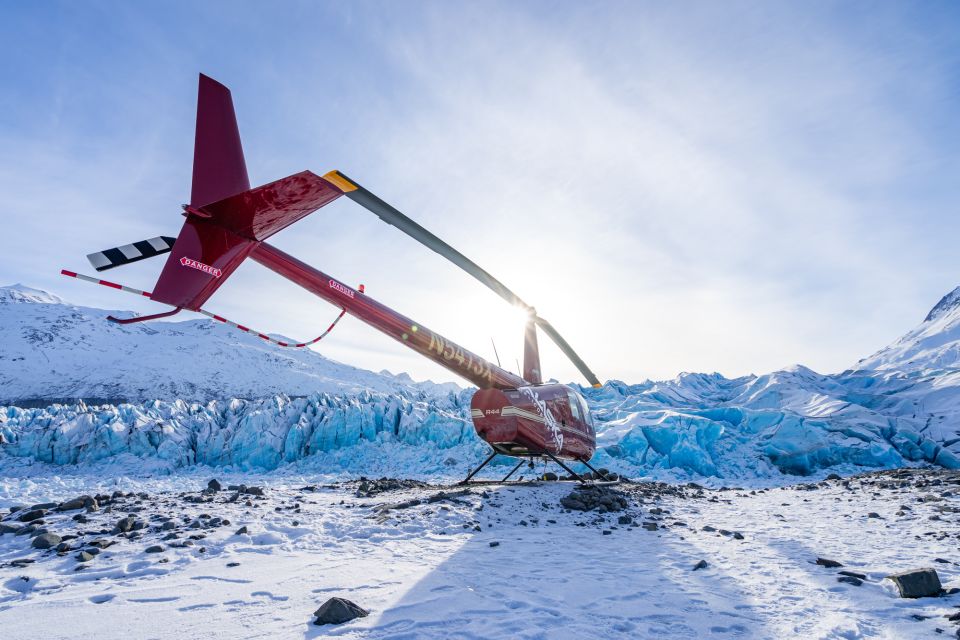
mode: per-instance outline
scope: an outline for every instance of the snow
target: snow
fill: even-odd
[[[478,489],[452,500],[384,512],[376,507],[437,494],[437,488],[416,488],[358,498],[351,484],[300,490],[315,478],[295,475],[243,476],[247,482],[263,482],[266,496],[251,503],[216,504],[186,504],[174,493],[204,485],[199,475],[187,474],[184,479],[108,480],[87,476],[85,485],[53,478],[45,483],[48,499],[114,488],[146,492],[137,516],[155,524],[154,515],[173,516],[178,523],[194,522],[202,512],[231,519],[228,526],[197,529],[206,537],[185,548],[166,547],[160,555],[143,552],[154,540],[103,536],[118,540],[80,570],[73,553],[63,556],[29,549],[24,537],[0,536],[0,626],[8,638],[234,637],[445,638],[727,638],[884,638],[935,637],[935,628],[954,630],[944,617],[956,611],[960,595],[903,601],[885,576],[903,569],[934,565],[946,589],[960,582],[955,553],[959,524],[942,511],[944,500],[926,501],[917,488],[939,475],[907,479],[910,488],[885,487],[871,478],[860,481],[768,489],[650,493],[635,489],[628,515],[657,529],[618,524],[618,514],[565,512],[557,506],[569,483]],[[313,626],[310,614],[330,596],[345,597],[371,611],[370,615],[339,626]],[[814,565],[816,557],[829,557],[868,577],[862,586],[839,583],[837,570]],[[122,514],[93,512],[88,529],[114,523]],[[37,562],[18,568],[4,564],[25,556]],[[698,561],[707,560],[707,568],[692,571]],[[70,513],[47,519],[69,521]]]

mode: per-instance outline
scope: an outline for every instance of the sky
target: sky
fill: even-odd
[[[960,284],[958,193],[960,126],[960,5],[953,2],[303,2],[0,2],[0,284],[21,283],[50,291],[79,305],[158,312],[160,305],[58,276],[61,267],[91,274],[85,254],[180,229],[180,204],[189,200],[197,73],[209,74],[232,89],[251,182],[256,186],[308,168],[319,174],[337,168],[418,221],[505,282],[557,328],[602,380],[667,379],[681,372],[763,373],[800,363],[826,374],[846,369],[916,325],[941,296]],[[344,198],[277,234],[271,242],[399,311],[491,360],[494,341],[505,369],[522,357],[522,319],[515,310],[449,263]],[[327,326],[338,311],[248,260],[205,307],[259,330],[310,340]],[[406,371],[418,379],[451,380],[455,377],[351,317],[315,348],[327,357],[377,371]],[[163,263],[157,258],[110,272],[107,278],[150,291]],[[546,377],[583,382],[574,367],[540,335]]]

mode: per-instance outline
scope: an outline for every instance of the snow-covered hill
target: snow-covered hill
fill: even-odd
[[[72,305],[46,292],[19,285],[0,287],[0,403],[30,404],[81,399],[115,402],[122,401],[178,400],[201,401],[229,398],[260,398],[280,394],[303,396],[318,392],[394,391],[400,389],[445,393],[457,389],[456,385],[416,384],[406,375],[378,374],[332,361],[309,349],[281,349],[258,338],[204,318],[182,322],[155,322],[122,326],[105,320],[111,313],[122,316],[131,314]]]
[[[200,463],[237,469],[272,469],[285,464],[333,473],[437,477],[460,475],[484,456],[487,448],[476,436],[469,421],[470,390],[412,382],[407,377],[376,374],[337,364],[310,352],[287,352],[205,321],[120,327],[103,322],[104,311],[71,306],[42,292],[21,287],[0,289],[0,381],[14,397],[151,397],[221,398],[211,402],[172,400],[101,406],[69,404],[31,409],[8,407],[0,410],[0,451],[21,460],[60,464],[133,461],[140,467],[169,470]],[[597,463],[633,476],[766,478],[831,469],[850,472],[865,468],[891,468],[922,461],[960,469],[960,288],[941,300],[919,327],[849,371],[825,376],[800,365],[760,376],[727,379],[719,374],[682,374],[674,380],[633,384],[611,381],[598,389],[582,389],[599,421]],[[193,349],[190,368],[155,379],[174,359],[163,356],[170,349]],[[224,371],[236,372],[234,379],[205,382]]]
[[[960,286],[941,299],[931,310],[920,325],[890,345],[857,363],[855,369],[868,371],[888,370],[937,373],[953,369],[960,368]]]

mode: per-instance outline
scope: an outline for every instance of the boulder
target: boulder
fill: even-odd
[[[65,511],[78,510],[84,508],[88,499],[90,499],[90,496],[80,496],[78,497],[59,504],[56,508],[57,511]]]
[[[707,568],[709,566],[706,560],[701,559],[692,569],[694,571]]]
[[[836,568],[843,567],[843,564],[836,561],[829,559],[817,557],[815,564],[828,568]]]
[[[120,532],[127,532],[133,529],[133,527],[136,521],[134,517],[129,516],[119,520],[116,524],[116,530]]]
[[[222,486],[217,479],[211,479],[208,483],[208,489],[212,491],[217,492],[221,490]]]
[[[369,612],[351,601],[338,597],[334,597],[329,599],[314,612],[315,619],[314,625],[335,624],[340,624],[361,617],[367,616]]]
[[[145,549],[145,553],[160,553],[164,551],[164,549],[162,545],[153,545]]]
[[[43,549],[48,549],[56,546],[60,544],[62,540],[59,535],[51,533],[43,533],[34,538],[31,544],[32,548]]]
[[[942,586],[936,570],[932,568],[920,568],[887,576],[887,578],[894,582],[898,588],[901,598],[935,597],[940,595],[942,591]]]
[[[41,518],[48,512],[44,509],[32,509],[20,515],[17,519],[22,522],[30,522]]]
[[[95,558],[93,554],[87,551],[81,551],[77,554],[76,559],[80,562],[88,562]]]

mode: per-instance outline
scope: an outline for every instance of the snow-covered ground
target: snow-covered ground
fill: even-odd
[[[960,607],[960,595],[902,600],[886,574],[924,566],[935,567],[946,589],[960,584],[955,490],[960,474],[947,471],[905,471],[769,489],[705,490],[688,485],[621,485],[630,506],[614,513],[566,511],[558,503],[571,489],[570,484],[474,487],[465,494],[409,506],[410,500],[437,498],[439,487],[409,486],[358,498],[358,483],[323,485],[312,476],[280,475],[220,477],[224,485],[241,480],[264,487],[263,498],[224,490],[197,504],[205,478],[195,473],[161,479],[111,479],[86,476],[3,481],[3,508],[16,496],[58,501],[83,493],[131,492],[74,522],[76,511],[47,514],[44,526],[55,532],[84,532],[65,554],[29,549],[29,536],[0,535],[0,625],[4,638],[314,638],[912,638],[953,636],[957,625],[945,619]],[[311,613],[328,597],[344,597],[371,611],[369,616],[338,626],[313,626]],[[147,525],[129,537],[110,533],[116,522],[129,514]],[[78,550],[95,539],[115,542],[86,563],[76,560]],[[840,570],[866,575],[862,586],[837,581]],[[843,569],[815,565],[818,556],[843,563]],[[155,543],[164,546],[159,553],[144,552]],[[230,524],[206,525],[216,517]],[[10,564],[25,557],[35,563]]]

